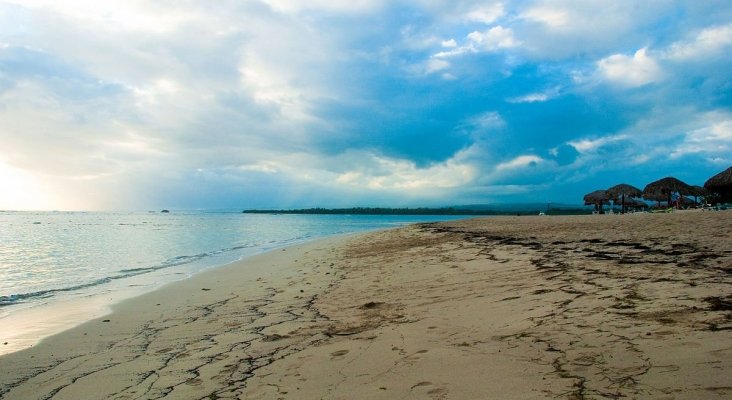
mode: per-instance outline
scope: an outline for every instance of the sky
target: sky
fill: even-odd
[[[377,206],[406,207],[525,202],[581,203],[583,194],[624,182],[642,188],[648,183],[670,175],[696,185],[732,165],[732,1],[507,0],[503,1],[377,0],[215,0],[0,0],[0,209],[77,210],[218,209]]]

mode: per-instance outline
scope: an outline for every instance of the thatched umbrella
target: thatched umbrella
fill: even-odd
[[[609,201],[612,197],[604,190],[597,190],[590,193],[586,194],[583,198],[585,205],[595,205],[595,209],[599,211],[600,214],[604,213],[602,206],[604,202]]]
[[[704,185],[704,188],[719,195],[719,200],[723,202],[732,201],[732,166],[707,180]]]
[[[672,201],[671,201],[673,193],[677,193],[680,195],[691,194],[693,190],[691,186],[673,177],[667,177],[647,184],[643,191],[643,197],[647,199],[658,200],[662,198],[668,202],[668,206],[671,207]]]
[[[631,185],[622,183],[624,184],[619,184],[607,189],[607,193],[613,198],[616,199],[620,198],[621,204],[621,210],[624,214],[626,210],[625,203],[626,197],[629,198],[641,197],[642,195],[641,190]]]

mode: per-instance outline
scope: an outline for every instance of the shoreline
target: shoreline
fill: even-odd
[[[732,396],[732,379],[724,372],[732,369],[732,297],[732,212],[564,217],[497,217],[417,225],[319,240],[258,255],[237,263],[209,270],[120,304],[112,313],[45,340],[30,349],[0,357],[0,396],[8,399],[59,398],[322,398],[525,398],[607,396],[700,398]]]
[[[2,286],[0,314],[0,355],[30,347],[40,339],[67,329],[92,318],[108,314],[110,305],[155,289],[170,282],[181,280],[208,268],[214,268],[274,249],[331,236],[368,231],[428,220],[442,220],[456,218],[441,216],[388,216],[373,218],[366,216],[340,216],[336,218],[300,216],[268,217],[201,213],[197,212],[168,214],[134,213],[39,213],[15,212],[3,219],[4,226],[18,226],[16,242],[0,259],[0,264],[6,265],[4,276],[9,276]],[[117,244],[120,234],[130,239]],[[98,244],[89,238],[100,237]]]

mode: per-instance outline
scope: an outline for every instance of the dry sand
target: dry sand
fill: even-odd
[[[566,217],[505,217],[421,225],[316,242],[269,253],[240,263],[210,271],[124,303],[113,314],[48,339],[29,350],[0,357],[0,396],[4,399],[208,399],[231,398],[262,399],[439,399],[620,398],[732,398],[732,211]]]

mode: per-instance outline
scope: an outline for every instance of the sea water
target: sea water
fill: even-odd
[[[163,284],[188,277],[204,269],[225,264],[268,250],[322,237],[398,226],[410,223],[454,219],[459,217],[441,216],[398,216],[247,214],[231,212],[134,212],[130,213],[94,212],[7,212],[0,212],[0,354],[32,345],[39,339],[94,317],[102,315],[112,303],[152,290]]]

